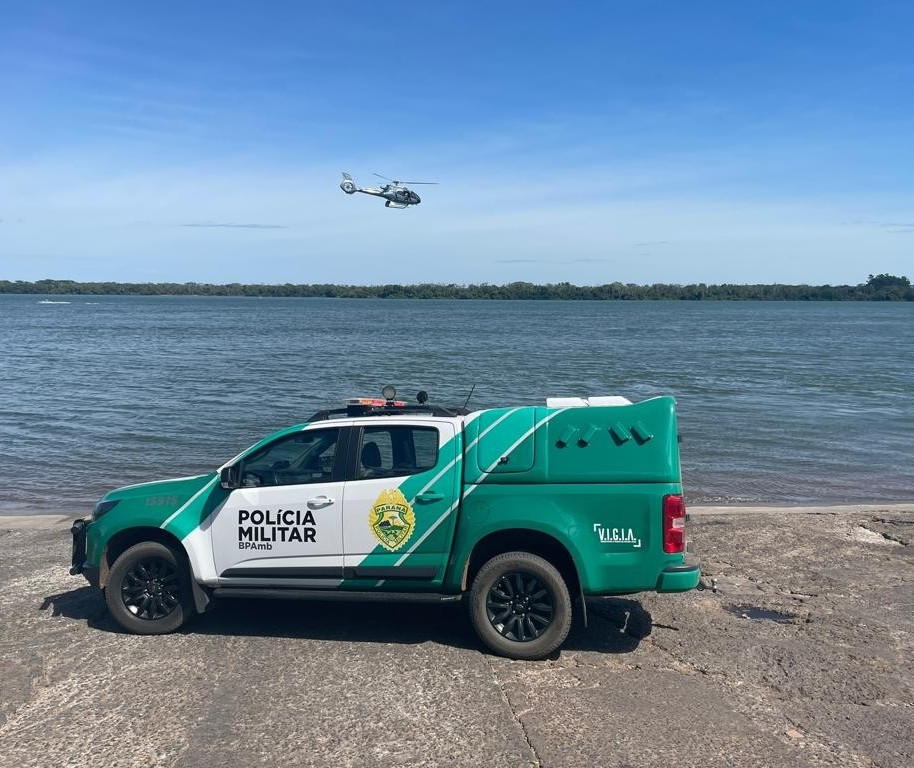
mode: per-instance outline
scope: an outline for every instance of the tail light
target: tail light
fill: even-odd
[[[683,553],[685,548],[685,532],[686,512],[684,498],[680,495],[668,495],[663,498],[663,548],[665,553],[670,554]]]

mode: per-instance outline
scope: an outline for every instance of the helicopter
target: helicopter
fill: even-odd
[[[376,173],[372,174],[388,182],[377,188],[364,188],[358,187],[352,177],[347,172],[342,172],[343,180],[340,184],[340,188],[347,194],[351,195],[357,192],[385,198],[385,207],[401,209],[406,208],[410,205],[418,205],[421,201],[419,195],[407,188],[407,184],[414,185],[421,184],[425,185],[436,184],[438,182],[403,182],[391,179]]]

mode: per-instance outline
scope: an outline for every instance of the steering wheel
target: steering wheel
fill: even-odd
[[[246,470],[242,475],[241,482],[242,487],[260,487],[266,485],[265,478],[260,474]]]

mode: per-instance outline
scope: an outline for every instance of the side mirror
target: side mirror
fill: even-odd
[[[223,468],[220,473],[220,484],[222,488],[229,489],[235,489],[240,487],[240,464],[235,465]]]

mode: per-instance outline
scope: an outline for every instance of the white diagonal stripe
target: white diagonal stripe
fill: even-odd
[[[218,475],[209,482],[163,522],[160,527],[164,529],[168,524],[187,508],[200,496],[205,492],[211,489],[220,478]]]
[[[447,517],[460,502],[460,497],[458,494],[458,498],[401,557],[395,562],[395,566],[402,564],[409,555],[413,553],[416,549]],[[568,408],[564,408],[558,410],[544,418],[543,421],[526,431],[507,451],[506,455],[512,451],[540,427],[545,425],[553,418]],[[480,484],[473,484],[463,495],[464,499],[479,487]],[[485,471],[488,473],[498,464],[498,459]]]
[[[455,465],[461,461],[461,455],[458,454],[456,458],[448,463],[442,470],[419,491],[416,495],[426,492],[430,488]],[[483,436],[509,416],[520,409],[516,408],[508,411],[496,420],[482,432],[469,444],[464,448],[464,453],[474,446]],[[416,499],[414,495],[413,501]]]

